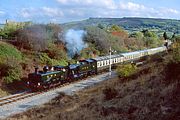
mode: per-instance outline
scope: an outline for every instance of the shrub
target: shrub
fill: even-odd
[[[42,53],[39,55],[40,63],[41,64],[43,64],[51,66],[56,65],[67,65],[67,64],[66,60],[62,59],[61,60],[51,59],[46,53]]]
[[[175,63],[179,63],[180,61],[180,42],[176,42],[174,43],[173,54],[173,60]]]
[[[50,58],[49,57],[46,53],[41,53],[39,57],[40,61],[41,64],[52,65],[52,59]]]
[[[124,65],[119,65],[117,68],[117,73],[119,77],[128,77],[131,76],[134,72],[135,74],[135,72],[137,68],[135,65],[130,64],[126,64]]]
[[[67,59],[67,55],[65,50],[65,46],[62,44],[49,44],[48,50],[45,51],[51,59],[61,60],[62,59]]]
[[[117,90],[113,88],[107,87],[109,88],[105,88],[103,91],[104,96],[105,94],[105,98],[103,99],[107,100],[110,100],[116,97],[118,94]]]
[[[82,59],[93,58],[100,54],[101,53],[97,50],[96,50],[94,46],[89,46],[91,47],[85,48],[84,49],[80,51],[80,56]]]
[[[8,57],[6,61],[2,63],[0,63],[0,72],[1,70],[0,75],[1,77],[5,83],[11,83],[16,80],[20,80],[22,75],[22,68],[20,64],[19,60],[15,59],[17,58]]]
[[[2,42],[0,42],[0,56],[1,60],[6,59],[8,58],[6,57],[13,57],[17,59],[18,60],[22,60],[22,55],[20,51],[19,51],[13,46],[9,44]]]
[[[167,83],[168,82],[173,82],[180,79],[180,73],[179,75],[180,71],[180,63],[177,63],[173,61],[169,62],[165,68],[165,74]]]
[[[58,25],[50,25],[36,24],[38,25],[33,25],[25,28],[23,29],[17,30],[15,34],[17,37],[17,43],[16,43],[19,48],[23,48],[25,49],[39,51],[43,51],[48,48],[48,44],[51,43],[55,42],[60,41],[61,36],[62,32],[60,26]]]
[[[10,83],[14,81],[15,80],[20,80],[22,73],[22,68],[20,64],[20,63],[22,60],[22,55],[20,51],[19,51],[13,46],[9,44],[2,42],[0,42],[0,78],[4,81],[2,82],[9,83]]]

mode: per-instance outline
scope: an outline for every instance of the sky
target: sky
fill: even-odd
[[[49,22],[58,23],[62,23],[87,19],[90,17],[114,18],[131,17],[157,18],[161,18],[176,19],[180,20],[180,0],[0,0],[0,23],[5,23],[6,19],[9,20],[21,22],[26,21],[31,21],[37,23],[51,23]]]

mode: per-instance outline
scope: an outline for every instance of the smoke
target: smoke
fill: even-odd
[[[71,29],[67,31],[65,35],[65,40],[64,42],[66,43],[66,47],[68,51],[68,55],[71,57],[73,57],[75,54],[80,52],[83,48],[87,47],[87,43],[86,45],[85,42],[84,43],[83,38],[86,33],[84,30],[75,30]]]

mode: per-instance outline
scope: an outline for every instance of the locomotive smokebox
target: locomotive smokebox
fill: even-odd
[[[50,69],[49,68],[48,66],[44,66],[43,68],[43,72],[47,73],[46,72]]]

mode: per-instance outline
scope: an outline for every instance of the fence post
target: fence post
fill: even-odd
[[[0,41],[2,41],[2,36],[0,36]]]

